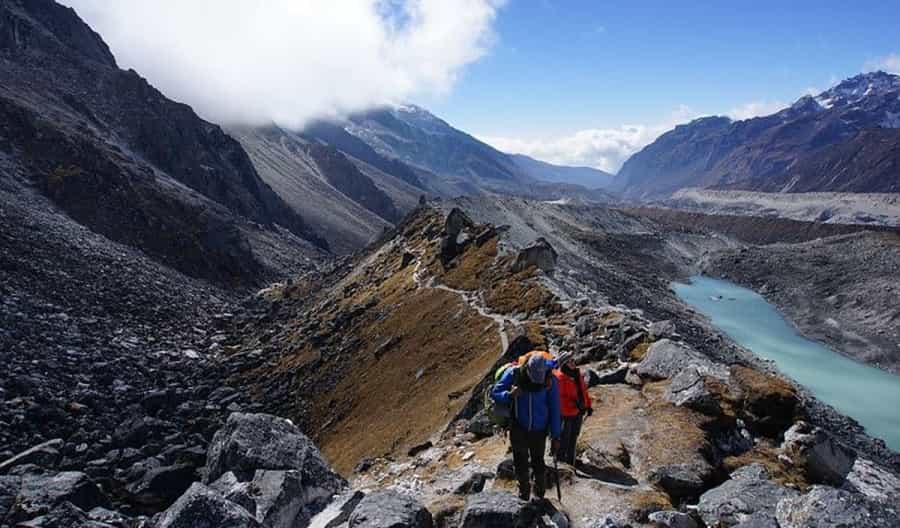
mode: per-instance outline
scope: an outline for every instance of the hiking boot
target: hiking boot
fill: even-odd
[[[524,501],[529,501],[530,497],[530,491],[528,490],[520,490],[519,493],[519,498]]]

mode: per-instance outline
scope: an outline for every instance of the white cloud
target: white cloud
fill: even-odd
[[[892,53],[885,56],[869,60],[864,64],[864,71],[869,71],[882,70],[889,73],[900,74],[900,53]]]
[[[502,0],[351,0],[267,0],[263,2],[240,0],[61,0],[72,7],[107,41],[122,67],[134,68],[165,94],[193,106],[203,116],[218,122],[264,123],[270,121],[298,127],[311,118],[344,113],[383,103],[404,101],[417,96],[441,94],[449,91],[465,66],[485,55],[493,40],[492,26]]]
[[[789,106],[787,103],[776,101],[753,101],[739,106],[732,109],[727,115],[735,120],[743,120],[761,116],[769,115],[779,111]]]
[[[579,166],[588,166],[613,173],[617,171],[628,157],[653,141],[661,134],[671,129],[676,125],[700,116],[686,106],[681,106],[664,120],[653,125],[625,125],[615,128],[593,129],[581,130],[561,137],[529,140],[509,137],[479,136],[479,139],[505,152],[524,154],[550,163]]]

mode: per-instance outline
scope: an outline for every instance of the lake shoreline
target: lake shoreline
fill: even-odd
[[[673,282],[672,289],[681,301],[708,319],[711,325],[764,362],[769,363],[782,374],[809,392],[810,396],[860,424],[870,436],[883,439],[891,450],[900,450],[900,416],[885,406],[884,402],[900,401],[900,377],[839,353],[830,347],[804,336],[778,308],[759,293],[734,283],[706,276],[694,276],[689,284]],[[723,295],[721,300],[712,299],[716,295]]]

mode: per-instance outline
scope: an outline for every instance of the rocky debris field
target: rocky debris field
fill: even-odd
[[[16,477],[38,492],[60,471],[60,485],[89,500],[79,505],[115,507],[126,513],[152,512],[168,505],[199,475],[209,440],[230,411],[260,408],[248,402],[242,393],[224,384],[220,356],[229,345],[227,334],[238,294],[187,277],[148,258],[138,251],[112,242],[66,218],[38,195],[22,191],[13,199],[3,190],[0,195],[0,369],[0,474],[11,474],[24,463],[43,467],[42,477],[28,481],[23,473]],[[85,495],[80,491],[87,478],[103,492]],[[29,515],[30,509],[15,514],[16,523]]]
[[[619,243],[585,244],[582,231],[564,231],[563,244],[616,249],[604,260],[600,251],[581,254],[610,272],[594,296],[578,289],[579,263],[558,243],[560,231],[536,243],[510,244],[515,229],[479,224],[460,211],[447,215],[422,208],[370,251],[331,263],[320,272],[277,284],[247,299],[186,277],[64,219],[35,194],[29,206],[0,208],[1,349],[9,368],[0,373],[0,525],[35,527],[394,527],[594,527],[839,526],[848,519],[865,519],[859,526],[897,526],[900,485],[896,455],[871,443],[844,418],[825,410],[801,390],[720,336],[675,301],[665,284],[680,271],[680,253],[662,239],[629,247],[629,236],[647,242],[639,219],[613,212]],[[480,405],[494,367],[534,347],[575,349],[598,410],[585,424],[575,465],[550,472],[564,498],[525,502],[516,498],[506,439],[487,422]],[[608,302],[644,280],[640,295],[646,311]],[[626,267],[652,260],[652,248],[670,260],[630,277]],[[263,412],[301,418],[296,423]]]

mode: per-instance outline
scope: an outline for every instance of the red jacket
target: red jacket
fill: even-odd
[[[577,416],[579,414],[578,401],[578,394],[581,393],[583,409],[585,410],[592,407],[592,401],[587,389],[583,374],[579,370],[578,379],[577,381],[560,370],[554,370],[553,372],[558,381],[561,403],[561,412],[562,416],[568,418]]]

